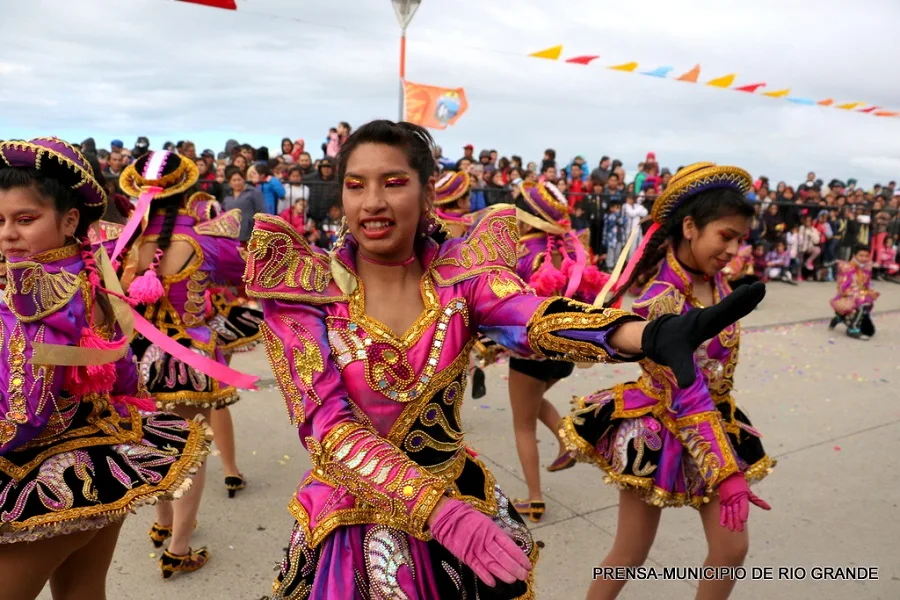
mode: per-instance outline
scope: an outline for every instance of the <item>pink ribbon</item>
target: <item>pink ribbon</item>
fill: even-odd
[[[150,204],[157,194],[163,191],[163,188],[157,187],[146,187],[141,194],[131,218],[121,233],[117,241],[110,259],[111,262],[115,261],[121,253],[148,212]]]
[[[180,344],[160,331],[136,311],[134,313],[135,329],[151,342],[184,363],[218,381],[236,388],[252,390],[258,389],[255,385],[259,378],[237,371],[199,354]]]
[[[641,243],[617,281],[613,288],[614,293],[620,289],[628,280],[631,274],[642,256],[649,241],[652,236],[660,227],[659,223],[654,222],[644,235]]]
[[[585,268],[587,264],[587,256],[583,245],[575,232],[570,229],[566,235],[570,236],[574,246],[575,256],[575,263],[570,272],[570,279],[565,294],[566,297],[571,298],[579,288]]]

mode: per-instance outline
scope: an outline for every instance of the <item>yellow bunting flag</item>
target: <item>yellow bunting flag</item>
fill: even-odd
[[[730,74],[711,80],[706,84],[714,87],[725,88],[730,87],[736,78],[737,74]]]
[[[790,93],[790,88],[786,88],[788,89],[779,90],[768,92],[764,92],[762,95],[775,98],[782,98],[787,97]]]
[[[562,53],[563,49],[563,45],[559,45],[543,50],[529,54],[528,56],[538,58],[553,60],[558,60]]]
[[[851,103],[847,103],[835,106],[836,108],[846,110],[851,110],[859,107],[864,105],[864,102],[853,102]]]
[[[701,67],[698,63],[689,71],[685,73],[677,78],[678,81],[693,82],[697,82],[699,77]]]
[[[630,62],[623,64],[609,67],[610,69],[615,70],[622,71],[631,72],[635,71],[638,67],[638,62]]]

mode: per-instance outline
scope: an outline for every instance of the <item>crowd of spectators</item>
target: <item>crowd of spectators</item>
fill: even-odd
[[[865,190],[853,179],[824,181],[811,171],[797,186],[781,181],[773,185],[766,176],[759,176],[747,198],[757,206],[746,248],[757,271],[784,281],[834,280],[836,260],[848,260],[852,248],[859,243],[871,245],[878,278],[896,275],[896,247],[900,232],[900,193],[894,181]],[[497,203],[516,203],[522,181],[552,181],[569,199],[573,228],[589,231],[591,248],[600,265],[611,269],[635,227],[649,228],[649,209],[677,170],[663,167],[651,151],[631,175],[620,160],[604,156],[593,166],[581,155],[563,165],[552,148],[546,150],[540,162],[524,162],[520,156],[501,157],[495,149],[483,149],[476,155],[474,145],[465,145],[458,159],[447,158],[439,146],[434,151],[439,170],[464,170],[472,176],[471,208],[473,212]],[[336,158],[352,127],[343,121],[329,131],[314,158],[302,139],[283,138],[277,152],[229,140],[219,154],[207,149],[199,154],[193,141],[167,142],[163,147],[196,161],[201,175],[199,188],[217,197],[225,209],[240,208],[244,216],[241,238],[249,238],[254,213],[278,214],[287,220],[312,243],[328,248],[336,241],[341,222],[340,187],[336,179]],[[84,140],[83,150],[96,154],[102,164],[110,193],[117,194],[117,177],[126,165],[151,149],[147,137],[139,137],[130,151],[120,140],[113,140],[109,150],[98,150],[93,139]]]

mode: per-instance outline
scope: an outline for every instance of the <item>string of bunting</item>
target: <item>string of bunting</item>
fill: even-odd
[[[859,101],[842,103],[830,98],[819,100],[792,95],[791,87],[759,92],[761,96],[780,99],[799,105],[829,107],[879,117],[900,117],[900,111],[888,110],[883,107]],[[756,82],[747,84],[735,85],[738,78],[738,73],[731,73],[713,78],[704,83],[708,86],[753,94],[769,85],[765,82]],[[608,65],[608,69],[625,72],[637,73],[642,75],[666,79],[676,69],[671,66],[663,66],[648,70],[639,70],[639,62],[628,62],[620,64]],[[527,55],[531,57],[556,61],[562,59],[564,45],[558,45]],[[700,83],[701,66],[698,64],[689,70],[675,77],[674,80],[691,83]],[[600,55],[579,55],[565,58],[564,62],[577,65],[586,66],[599,59]]]

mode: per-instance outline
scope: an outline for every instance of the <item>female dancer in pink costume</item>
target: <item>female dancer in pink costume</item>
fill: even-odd
[[[588,253],[581,240],[571,226],[568,203],[565,197],[552,183],[522,183],[517,213],[521,235],[518,248],[517,274],[532,287],[539,296],[565,296],[591,305],[609,276],[589,264]],[[558,455],[547,468],[552,473],[575,465],[575,458],[558,437],[557,426],[561,417],[556,408],[545,396],[549,389],[559,381],[571,375],[575,366],[572,362],[553,360],[534,360],[511,356],[509,363],[509,391],[517,451],[528,490],[528,498],[514,500],[516,511],[536,523],[542,519],[545,509],[540,482],[540,469],[537,438],[537,424],[539,420],[554,433],[559,445]]]
[[[152,195],[146,227],[132,245],[123,266],[126,273],[139,274],[128,285],[128,295],[140,302],[143,316],[178,344],[205,358],[225,366],[227,362],[217,344],[217,335],[207,321],[206,290],[214,284],[239,283],[246,263],[239,246],[240,211],[234,210],[208,221],[188,208],[187,193],[198,180],[198,171],[193,161],[170,152],[150,152],[127,167],[120,176],[120,187],[131,197],[139,198],[148,193]],[[186,417],[202,416],[208,420],[211,410],[234,403],[238,398],[236,389],[198,370],[143,335],[136,335],[132,342],[142,378],[160,407]],[[206,564],[210,554],[206,548],[192,549],[190,545],[205,482],[205,464],[198,473],[192,490],[177,502],[158,504],[156,521],[148,534],[156,548],[170,541],[159,562],[164,579],[178,572],[193,572]]]
[[[472,341],[482,331],[518,354],[585,362],[636,360],[647,350],[656,362],[683,364],[705,337],[710,337],[754,307],[764,294],[764,286],[750,287],[714,309],[649,323],[627,312],[592,307],[563,298],[538,298],[515,273],[518,231],[515,209],[506,205],[488,211],[466,237],[444,241],[435,226],[433,141],[425,130],[412,124],[376,121],[359,128],[342,146],[339,161],[346,229],[340,245],[330,254],[310,247],[284,220],[259,215],[250,242],[246,280],[248,294],[261,300],[265,316],[263,334],[273,371],[313,464],[289,505],[296,522],[274,597],[322,599],[406,598],[423,600],[473,598],[491,599],[534,598],[531,568],[538,551],[529,532],[488,469],[466,444],[460,422],[460,406]]]
[[[85,158],[72,146],[53,137],[26,141],[0,142],[0,251],[8,261],[9,277],[5,303],[0,309],[0,519],[0,600],[35,599],[48,581],[54,600],[104,600],[107,573],[125,515],[141,505],[181,495],[209,449],[204,425],[165,413],[158,413],[141,386],[127,340],[132,323],[115,276],[102,250],[95,253],[87,239],[88,227],[104,214],[107,198]]]
[[[643,372],[640,380],[600,391],[578,401],[574,412],[560,423],[560,433],[579,459],[595,464],[607,473],[606,481],[619,487],[619,517],[615,542],[603,566],[632,566],[644,563],[654,540],[663,507],[690,505],[699,510],[709,547],[707,566],[737,566],[743,563],[749,541],[744,525],[751,503],[768,510],[768,505],[749,491],[748,483],[762,479],[775,463],[764,452],[757,432],[731,396],[741,327],[732,323],[693,354],[680,357],[679,369],[695,374],[687,379],[650,357],[640,362]],[[706,306],[721,306],[748,287],[732,293],[722,269],[739,253],[740,241],[747,233],[754,210],[745,197],[753,182],[743,169],[698,162],[679,171],[653,205],[652,215],[657,227],[632,273],[611,300],[615,300],[636,281],[650,281],[632,307],[635,313],[647,318],[674,319]],[[696,598],[706,600],[728,598],[735,581],[701,581]],[[587,596],[591,600],[616,598],[625,581],[596,579]]]

